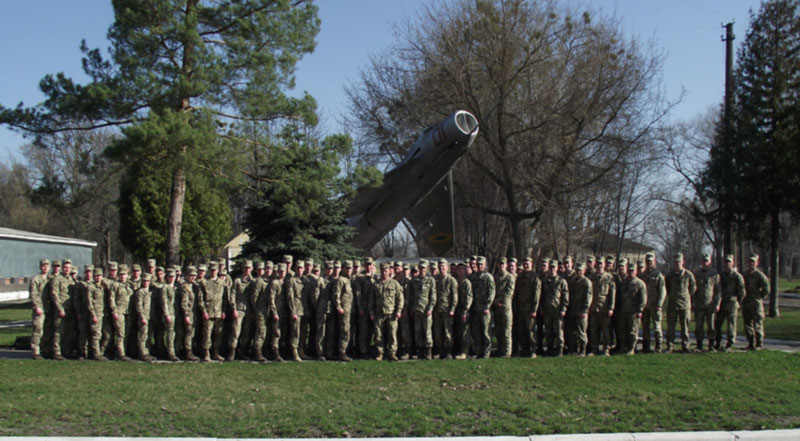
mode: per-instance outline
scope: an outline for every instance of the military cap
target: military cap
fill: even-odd
[[[478,256],[474,255],[470,256],[470,261],[476,261],[478,260]]]
[[[221,257],[217,259],[218,264],[221,266],[225,266],[227,263],[227,259],[223,257]]]
[[[71,265],[72,263],[71,259],[67,258],[65,259],[63,259],[63,265],[69,264]]]
[[[133,264],[132,267],[132,271],[141,271],[141,265],[137,264]]]
[[[42,259],[39,261],[39,265],[49,265],[50,263],[51,262],[47,259]]]
[[[563,260],[564,263],[572,263],[573,261],[571,256],[566,256]]]
[[[441,264],[447,265],[448,263],[447,259],[445,258],[440,258],[438,263]]]
[[[189,271],[193,271],[197,272],[198,270],[198,268],[192,265],[188,266],[187,269]]]
[[[648,261],[654,261],[655,259],[655,255],[652,253],[647,253],[645,256],[645,260]]]
[[[197,266],[198,272],[203,272],[207,271],[207,265],[205,264],[201,264]]]
[[[544,263],[549,265],[551,259],[547,258],[542,258],[540,261],[540,263]]]
[[[316,263],[312,265],[314,266],[313,267],[312,270],[315,271],[320,271],[321,269],[321,268],[320,264]]]
[[[394,263],[393,261],[393,266],[397,267],[398,266],[402,268],[404,264],[402,263],[404,262],[399,261],[395,261]]]
[[[421,259],[418,264],[419,268],[428,268],[429,264],[429,261],[425,259]]]
[[[266,268],[274,268],[275,265],[274,264],[272,261],[268,260],[265,264]]]
[[[530,257],[527,257],[523,259],[523,262],[527,262],[532,263],[533,261],[534,260]]]
[[[156,259],[150,258],[151,259],[147,259],[147,266],[150,267],[155,267],[156,265]]]
[[[305,262],[302,260],[298,260],[295,262],[295,266],[301,267],[305,266]]]
[[[334,261],[332,260],[326,260],[325,263],[326,268],[333,268],[334,266]]]
[[[509,259],[508,257],[508,262],[518,263],[518,259],[515,257],[510,257]]]
[[[72,267],[69,273],[71,275],[76,275],[77,273],[77,269],[76,267]]]
[[[288,263],[293,261],[293,256],[287,254],[283,256],[283,262]]]
[[[382,270],[387,269],[391,269],[392,267],[390,263],[388,262],[383,262],[382,264],[381,262],[380,269]]]
[[[626,258],[620,258],[617,263],[619,267],[620,266],[624,266],[627,265],[628,262]]]
[[[100,268],[95,268],[97,269],[93,269],[93,275],[96,276],[102,276],[103,274],[103,270]]]
[[[305,259],[305,264],[313,266],[314,264],[314,259],[309,257]]]
[[[478,256],[476,259],[477,263],[484,263],[486,262],[486,258],[483,256]]]
[[[52,266],[56,267],[60,267],[61,265],[61,261],[59,260],[55,260],[52,262]]]
[[[175,270],[171,268],[169,268],[168,270],[167,268],[166,275],[167,277],[174,276],[176,275]]]
[[[676,253],[673,258],[673,260],[677,262],[678,261],[683,261],[684,259],[684,257],[682,253]]]
[[[374,263],[374,259],[371,257],[366,257],[364,261],[365,265],[375,264]]]
[[[591,255],[588,255],[585,260],[588,262],[594,263],[596,260],[595,256]]]
[[[581,262],[580,262],[576,264],[576,270],[584,270],[586,267],[585,263]]]
[[[711,254],[707,253],[704,253],[702,256],[703,261],[710,261],[711,259]]]
[[[188,272],[188,275],[195,276],[199,275],[198,274],[197,270],[194,268],[190,268]]]
[[[86,264],[84,267],[84,272],[89,271],[94,271],[94,265],[90,264]]]
[[[354,267],[361,267],[361,260],[359,259],[355,259],[357,260],[353,260],[353,263]]]
[[[637,261],[637,267],[639,268],[643,268],[644,266],[644,261],[640,259],[638,260]]]
[[[344,268],[353,268],[353,262],[350,260],[345,260],[344,263]]]
[[[406,263],[402,263],[404,264],[402,265],[404,270],[410,270],[410,264]]]
[[[218,263],[214,261],[212,261],[208,263],[208,269],[211,270],[215,270],[219,268],[218,265]]]
[[[107,269],[110,270],[117,270],[118,268],[118,263],[115,261],[109,261],[107,265]]]
[[[498,259],[498,263],[502,264],[506,264],[508,261],[509,260],[505,257],[501,257]]]
[[[468,264],[469,263],[465,261],[461,261],[457,263],[457,266],[465,266],[465,268]]]
[[[244,263],[244,267],[247,268],[253,268],[253,261],[251,260],[245,260]]]
[[[151,281],[152,276],[151,275],[150,273],[144,273],[142,276],[142,280],[147,281]]]
[[[556,268],[559,264],[559,261],[555,259],[550,259],[549,264],[551,266],[555,266]]]
[[[255,268],[258,269],[264,269],[265,267],[265,263],[262,261],[258,261],[257,263],[256,261]]]
[[[413,272],[418,272],[418,265],[414,264],[411,264],[410,267],[410,271]]]
[[[156,272],[160,271],[161,272],[165,272],[165,268],[163,266],[160,266],[156,267]]]
[[[278,264],[277,269],[279,272],[282,271],[286,271],[286,264],[282,262]]]
[[[756,261],[759,259],[759,255],[754,253],[749,256],[748,260],[751,261],[755,262]]]
[[[607,255],[605,260],[607,261],[605,262],[612,262],[612,264],[615,260],[615,257],[612,255]]]
[[[341,268],[342,266],[341,261],[337,260],[333,262],[333,267],[336,268]]]
[[[129,273],[128,266],[124,264],[120,264],[122,265],[119,265],[119,274],[127,274]]]

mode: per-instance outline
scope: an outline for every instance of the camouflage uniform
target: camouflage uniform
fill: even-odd
[[[377,359],[382,360],[385,348],[389,360],[396,360],[397,342],[396,336],[397,332],[398,315],[402,314],[404,299],[403,289],[395,279],[389,278],[370,285],[370,290],[368,294],[368,310],[374,321],[374,332],[377,349]]]
[[[331,298],[331,291],[334,285],[333,280],[324,277],[320,277],[319,282],[320,293],[317,301],[316,314],[316,324],[315,347],[317,357],[324,360],[326,356],[333,359],[332,354],[326,351],[326,339],[328,316],[333,313]]]
[[[571,289],[569,293],[569,305],[567,314],[571,317],[571,324],[568,335],[569,345],[580,356],[585,355],[587,343],[588,312],[593,298],[593,287],[590,279],[576,272],[574,276],[574,281]]]
[[[206,279],[203,291],[203,297],[205,310],[208,315],[208,320],[204,321],[203,326],[203,357],[204,361],[209,361],[213,359],[217,361],[222,361],[223,359],[220,354],[222,342],[223,301],[226,295],[226,285],[225,281],[218,277]]]
[[[286,309],[286,300],[283,294],[283,279],[278,278],[276,274],[269,282],[267,289],[264,307],[270,312],[267,317],[268,318],[267,337],[269,344],[270,357],[274,360],[281,361],[282,357],[280,356],[279,345],[281,333],[281,320],[285,320],[285,317],[281,317],[281,311]]]
[[[487,271],[483,271],[478,273],[472,286],[473,290],[473,301],[470,316],[470,324],[472,335],[472,343],[475,354],[480,358],[485,358],[489,357],[491,349],[491,338],[489,332],[491,316],[485,312],[490,309],[495,297],[495,284],[493,276]]]
[[[114,338],[116,357],[119,360],[128,360],[125,347],[126,329],[129,325],[130,303],[135,290],[132,283],[128,281],[124,283],[118,281],[114,295],[114,311],[117,315],[117,319],[112,318],[114,321]]]
[[[420,358],[430,359],[432,350],[433,342],[431,329],[432,325],[432,315],[437,296],[435,280],[428,273],[423,277],[416,277],[411,281],[412,289],[411,310],[413,315],[415,335],[415,342]],[[427,267],[427,261],[423,261],[419,265]]]
[[[398,321],[398,333],[397,331],[399,351],[406,357],[412,354],[414,343],[413,322],[410,313],[410,308],[411,288],[410,279],[406,277],[404,272],[395,277],[403,290],[404,303],[401,317]]]
[[[254,340],[254,346],[253,350],[256,360],[261,361],[265,361],[264,354],[264,345],[268,332],[268,327],[274,323],[273,317],[278,314],[275,302],[275,294],[271,294],[273,280],[268,279],[265,277],[260,277],[256,279],[252,289],[251,303],[252,309],[255,313],[256,332]],[[281,282],[277,281],[278,288]]]
[[[437,299],[433,315],[433,336],[434,346],[438,346],[440,358],[451,358],[453,347],[453,329],[455,312],[458,304],[458,284],[455,278],[451,275],[443,276],[440,274],[436,281],[436,287]]]
[[[300,321],[304,315],[303,300],[303,295],[304,285],[301,278],[294,275],[284,284],[284,290],[287,308],[287,317],[289,333],[289,351],[292,358],[296,361],[301,361],[298,351],[300,328]]]
[[[470,311],[473,301],[473,296],[472,285],[468,277],[465,277],[458,281],[458,302],[455,314],[455,335],[454,342],[457,346],[458,358],[466,358],[470,349],[470,326],[469,328]]]
[[[105,304],[105,290],[103,284],[92,281],[86,283],[83,291],[86,296],[86,309],[88,313],[86,320],[90,327],[91,341],[90,347],[92,355],[95,360],[105,360],[100,345],[100,340],[102,335],[104,311],[106,307]],[[94,275],[102,275],[102,269],[95,269]]]
[[[340,361],[349,361],[349,357],[346,354],[348,344],[350,340],[350,317],[353,299],[352,286],[350,279],[340,274],[339,276],[331,281],[332,285],[330,302],[335,312],[329,316],[329,322],[333,319],[336,324],[336,330],[338,333],[338,353]],[[334,342],[334,339],[329,337],[329,341]]]
[[[353,303],[354,309],[356,329],[356,340],[359,355],[365,358],[368,354],[369,348],[374,326],[370,317],[369,298],[373,284],[379,280],[378,275],[365,273],[357,276],[353,279],[353,291],[354,299]],[[367,264],[370,264],[368,259]]]
[[[533,271],[525,271],[516,277],[514,299],[517,309],[514,313],[514,321],[518,323],[517,328],[518,332],[514,336],[513,340],[514,345],[517,349],[516,353],[522,356],[535,357],[538,343],[536,329],[536,315],[540,301],[542,285],[540,280]]]
[[[691,305],[691,297],[695,292],[697,287],[694,275],[688,270],[684,268],[680,272],[672,271],[666,276],[665,281],[667,292],[667,336],[666,343],[667,351],[672,350],[675,334],[675,323],[678,319],[681,329],[681,346],[683,351],[689,351],[689,328]]]
[[[229,294],[229,301],[232,323],[231,330],[228,341],[228,354],[227,359],[232,360],[235,358],[237,349],[242,335],[243,327],[245,335],[249,334],[250,323],[248,318],[249,310],[249,293],[248,291],[253,283],[253,278],[248,275],[236,279],[232,284]],[[252,261],[245,264],[252,268]],[[245,344],[243,349],[247,350],[247,344]]]
[[[714,328],[716,332],[715,349],[719,350],[722,339],[722,327],[726,320],[728,325],[727,334],[727,342],[726,349],[730,349],[735,341],[736,333],[738,308],[745,296],[745,284],[744,279],[740,273],[734,269],[729,272],[724,270],[720,275],[720,291],[721,295],[720,306],[720,310],[716,315]]]
[[[39,274],[32,278],[29,285],[29,297],[33,303],[32,314],[32,331],[31,346],[33,353],[35,359],[41,358],[40,349],[40,344],[42,337],[45,317],[44,310],[43,295],[47,284],[50,278],[49,274]],[[45,264],[49,265],[49,261],[42,259],[40,266]]]
[[[560,356],[563,352],[563,319],[562,314],[565,315],[570,301],[569,291],[567,281],[558,275],[554,276],[548,273],[542,281],[540,304],[543,314],[548,354]]]
[[[154,334],[158,352],[162,353],[166,352],[166,357],[171,361],[177,361],[178,359],[175,354],[175,297],[176,299],[174,284],[167,283],[163,283],[151,291],[153,303],[158,306],[159,315],[154,317],[154,320],[160,324]],[[167,271],[167,276],[174,276],[174,270],[171,269]]]
[[[638,338],[640,321],[639,314],[642,314],[646,304],[648,294],[647,287],[643,281],[637,277],[628,276],[621,281],[619,289],[617,293],[617,304],[615,314],[617,317],[618,328],[617,335],[619,352],[631,355],[635,353]]]
[[[314,351],[313,350],[316,331],[316,307],[320,293],[320,278],[312,274],[304,274],[304,287],[302,295],[304,314],[300,321],[299,349],[301,358]]]
[[[769,296],[770,286],[767,276],[762,272],[757,269],[747,270],[744,275],[745,285],[745,295],[742,304],[742,314],[744,322],[744,327],[748,342],[748,348],[755,348],[759,349],[763,348],[764,332],[763,327],[763,323],[765,316],[763,300]]]
[[[135,318],[137,325],[137,348],[139,359],[145,361],[153,360],[146,347],[146,343],[148,336],[151,305],[151,295],[149,287],[142,283],[141,287],[134,292],[134,302]],[[151,276],[145,273],[142,280],[149,280]]]
[[[74,283],[71,278],[59,273],[49,280],[45,290],[45,297],[44,301],[45,313],[45,331],[46,341],[51,344],[51,349],[50,353],[54,359],[63,359],[61,352],[61,348],[62,338],[68,331],[65,326],[64,319],[66,313],[64,305],[68,298],[70,286]]]
[[[695,315],[695,336],[698,350],[703,350],[703,341],[705,337],[705,328],[707,328],[709,344],[708,345],[709,349],[713,349],[714,345],[715,333],[714,322],[716,310],[720,305],[720,277],[712,268],[704,269],[700,268],[696,273],[696,278],[697,288],[692,299],[692,309]]]
[[[497,342],[497,355],[501,357],[511,357],[512,339],[511,333],[513,318],[512,306],[515,282],[514,276],[506,270],[500,271],[495,279],[496,287],[496,295],[492,307],[495,334]]]
[[[593,294],[589,312],[590,338],[590,345],[596,355],[604,354],[609,356],[611,343],[610,326],[611,318],[608,311],[615,311],[616,295],[616,285],[615,280],[612,274],[604,271],[602,274],[596,273],[593,282]],[[603,346],[603,351],[599,350],[601,341]]]
[[[647,289],[646,293],[647,303],[642,315],[643,351],[648,353],[651,349],[650,342],[651,336],[650,331],[652,326],[655,339],[655,351],[660,353],[662,345],[662,309],[666,296],[666,286],[664,277],[656,268],[638,275],[638,279],[642,280],[645,284]]]

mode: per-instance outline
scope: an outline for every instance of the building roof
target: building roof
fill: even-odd
[[[98,243],[74,238],[47,235],[20,230],[0,227],[0,239],[8,239],[28,241],[52,243],[74,245],[88,247],[96,247]]]

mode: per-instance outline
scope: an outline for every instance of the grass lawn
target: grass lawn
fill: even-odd
[[[333,437],[513,435],[596,432],[779,429],[800,427],[800,354],[765,351],[751,352],[651,355],[577,358],[501,359],[450,361],[319,363],[196,363],[154,364],[144,363],[0,360],[0,436],[78,436]]]
[[[794,279],[792,280],[781,278],[778,281],[778,288],[779,292],[784,293],[800,293],[800,279]]]
[[[30,303],[26,304],[22,304],[4,305],[0,306],[0,323],[20,321],[30,321],[32,314],[32,307]]]

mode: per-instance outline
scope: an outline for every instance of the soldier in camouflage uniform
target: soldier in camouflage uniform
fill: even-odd
[[[302,295],[304,314],[300,322],[299,353],[301,359],[308,359],[310,354],[314,351],[314,340],[316,328],[316,307],[320,293],[319,264],[310,264],[306,259],[306,271],[303,277],[304,287]]]
[[[514,321],[517,325],[517,331],[512,340],[516,349],[515,353],[519,356],[535,358],[537,350],[536,319],[541,293],[541,281],[533,271],[531,258],[523,259],[522,272],[517,276],[515,284],[514,301],[517,308],[513,315]]]
[[[287,270],[285,262],[277,264],[277,270],[271,279],[267,288],[267,295],[264,305],[270,313],[268,316],[269,320],[267,329],[268,333],[269,349],[269,356],[272,361],[284,361],[280,353],[279,346],[281,331],[281,321],[286,319],[286,304],[286,300],[283,290],[283,283],[287,276]],[[282,317],[282,310],[284,316]]]
[[[545,355],[545,343],[546,339],[545,337],[544,314],[544,305],[541,300],[541,295],[536,315],[536,327],[537,355]],[[539,270],[536,274],[536,276],[539,280],[541,286],[544,282],[545,278],[549,276],[550,271],[549,266],[550,258],[541,258],[539,265]]]
[[[93,277],[94,265],[84,265],[84,276],[73,285],[72,307],[77,320],[78,346],[78,360],[84,360],[89,355],[89,337],[91,330],[91,323],[89,319],[89,307],[88,303],[90,295],[90,286],[93,281]]]
[[[356,341],[358,348],[358,355],[363,358],[369,357],[369,349],[374,327],[373,321],[370,317],[370,310],[368,304],[372,285],[378,281],[380,277],[375,273],[375,264],[372,258],[365,259],[365,272],[354,276],[353,281],[354,309],[356,329]]]
[[[232,325],[228,343],[228,353],[226,359],[231,362],[235,357],[237,352],[237,347],[241,339],[243,325],[247,319],[249,304],[249,290],[253,280],[251,273],[253,269],[253,262],[250,260],[246,260],[242,269],[243,273],[241,277],[235,279],[230,288],[228,304],[230,308],[230,312],[232,319]],[[249,326],[245,327],[246,334],[249,333]],[[247,346],[245,343],[245,350]]]
[[[559,262],[555,260],[551,260],[548,265],[549,270],[547,275],[542,281],[540,304],[542,311],[547,344],[547,351],[549,355],[560,356],[563,354],[563,322],[570,300],[568,284],[566,280],[558,275]]]
[[[568,333],[569,345],[577,356],[584,356],[586,352],[587,340],[588,313],[593,297],[593,288],[592,283],[589,278],[584,275],[586,268],[585,264],[581,262],[577,264],[573,272],[573,282],[572,287],[569,291],[569,304],[567,313],[571,318]]]
[[[696,281],[694,275],[688,270],[684,268],[684,260],[682,252],[674,255],[673,271],[668,274],[665,279],[665,283],[667,292],[667,335],[666,348],[668,352],[672,351],[675,334],[675,323],[677,319],[681,327],[681,347],[683,352],[689,352],[689,328],[691,305],[691,299],[695,292],[697,287]]]
[[[350,338],[350,316],[352,309],[353,296],[352,289],[352,284],[349,277],[353,268],[352,261],[345,261],[344,268],[332,282],[333,284],[330,301],[335,313],[329,316],[329,324],[332,320],[338,335],[336,339],[329,337],[328,341],[334,344],[334,349],[338,348],[338,356],[340,361],[349,362],[351,360],[346,353]]]
[[[160,322],[160,332],[155,334],[157,347],[165,348],[166,354],[166,358],[170,361],[178,361],[175,351],[175,329],[176,307],[175,309],[176,296],[174,284],[176,277],[175,270],[171,268],[166,271],[166,277],[165,282],[158,288],[152,290],[153,300],[155,304],[159,305],[160,315],[156,317],[156,321]]]
[[[128,268],[124,265],[119,265],[118,280],[115,285],[111,296],[106,298],[108,302],[113,302],[107,306],[112,324],[112,329],[114,337],[115,353],[115,359],[122,361],[128,361],[129,359],[126,355],[126,347],[125,345],[126,333],[129,326],[130,303],[135,290],[132,283],[128,279]],[[102,344],[101,339],[101,351],[103,351]]]
[[[472,285],[473,291],[473,301],[470,314],[470,324],[472,335],[473,350],[478,358],[488,358],[491,350],[491,338],[489,334],[490,323],[491,319],[490,314],[490,309],[495,297],[495,285],[493,276],[487,270],[485,257],[481,256],[477,258],[477,275]]]
[[[47,301],[45,304],[45,329],[50,334],[48,340],[52,347],[52,358],[56,360],[64,360],[61,353],[62,337],[69,341],[65,336],[69,331],[66,327],[64,319],[66,317],[65,304],[69,297],[70,286],[74,283],[72,279],[69,275],[71,270],[71,260],[65,259],[61,269],[61,273],[53,277],[48,283],[46,290]]]
[[[404,300],[403,288],[395,279],[391,278],[392,269],[389,263],[382,263],[381,268],[381,279],[374,284],[370,284],[368,298],[368,309],[370,313],[370,319],[374,321],[374,332],[377,349],[376,360],[382,360],[385,350],[390,361],[397,361],[396,353],[397,349],[397,327],[398,321],[402,315]]]
[[[666,289],[665,278],[656,268],[655,256],[651,253],[647,253],[645,260],[645,271],[637,277],[644,282],[647,288],[647,304],[643,312],[642,321],[643,345],[643,352],[647,353],[651,351],[651,324],[654,335],[655,341],[655,352],[660,352],[662,348],[662,309],[666,296]],[[630,266],[635,266],[632,262]]]
[[[43,332],[44,322],[44,308],[42,296],[50,276],[48,275],[50,264],[49,259],[42,259],[39,263],[40,273],[31,279],[29,286],[29,297],[33,303],[32,312],[32,330],[31,347],[33,354],[33,359],[39,360],[42,359],[40,348],[40,344]]]
[[[432,325],[432,316],[436,301],[436,287],[435,280],[427,273],[429,262],[423,259],[419,263],[419,276],[415,278],[411,281],[412,288],[411,303],[411,309],[414,323],[415,337],[415,341],[418,352],[418,358],[431,360],[433,342],[431,329]]]
[[[614,314],[616,301],[616,284],[613,275],[606,271],[606,266],[601,262],[596,268],[594,273],[593,286],[593,296],[589,311],[590,341],[590,346],[594,351],[594,355],[610,355],[611,339],[610,329],[611,325],[611,318]],[[601,341],[603,348],[601,352],[600,345]]]
[[[250,303],[250,307],[254,314],[254,323],[256,330],[253,345],[253,356],[256,361],[263,362],[267,360],[264,356],[264,343],[268,334],[268,326],[274,323],[274,319],[279,319],[274,297],[270,296],[270,291],[272,283],[272,273],[273,263],[269,261],[267,262],[258,262],[256,265],[258,276],[255,280],[251,290]]]
[[[647,300],[647,288],[644,282],[637,277],[637,268],[635,264],[631,264],[627,271],[627,276],[621,282],[617,294],[617,308],[615,314],[618,319],[618,329],[617,333],[619,353],[630,355],[635,354],[639,331],[639,326]],[[627,264],[626,259],[619,259],[620,272],[625,271]]]
[[[212,359],[218,361],[223,361],[220,352],[222,345],[222,328],[225,315],[222,307],[224,299],[226,295],[226,286],[225,281],[218,276],[218,266],[217,262],[211,262],[208,267],[209,271],[209,277],[203,285],[203,298],[206,315],[203,324],[203,342],[202,346],[203,354],[203,361],[209,361]]]
[[[697,350],[702,352],[706,329],[708,337],[708,346],[709,350],[714,350],[715,329],[714,324],[715,315],[720,306],[720,279],[718,274],[711,267],[711,254],[703,254],[701,267],[696,273],[696,278],[697,288],[692,299],[692,310],[695,316],[695,336],[697,344]]]
[[[438,348],[440,359],[451,359],[453,348],[453,330],[455,313],[458,305],[458,284],[455,278],[449,274],[449,266],[447,260],[443,258],[438,262],[439,274],[436,280],[436,304],[434,308],[433,321],[433,336],[434,346]]]
[[[150,285],[152,276],[148,273],[142,274],[141,287],[134,292],[134,302],[135,318],[137,325],[137,349],[139,359],[143,361],[152,361],[153,359],[146,347],[146,342],[148,337],[148,333],[151,304],[151,300]]]
[[[715,350],[721,350],[720,346],[722,338],[722,327],[726,320],[728,325],[727,334],[727,343],[724,351],[729,351],[735,341],[736,333],[738,309],[745,296],[745,284],[744,279],[740,273],[735,268],[733,255],[726,255],[724,264],[725,266],[723,271],[720,275],[720,291],[721,295],[720,308],[716,316],[714,325],[716,333],[715,346]]]
[[[107,360],[103,354],[100,347],[100,340],[102,336],[103,320],[106,306],[105,305],[105,288],[103,284],[103,270],[99,268],[93,270],[93,280],[86,284],[84,292],[87,297],[86,308],[88,313],[87,322],[90,326],[91,349],[92,359],[99,361],[103,361]]]
[[[512,306],[515,281],[514,275],[506,270],[507,260],[504,256],[498,260],[497,269],[497,275],[495,279],[496,287],[496,294],[492,307],[495,335],[497,342],[497,356],[507,358],[511,356],[512,337],[511,334],[513,319]]]
[[[458,302],[455,314],[455,322],[454,341],[457,351],[456,359],[466,359],[470,350],[470,338],[469,315],[473,300],[472,284],[469,279],[468,269],[469,267],[469,262],[460,262],[457,267],[458,281]]]
[[[192,338],[194,334],[195,323],[195,317],[198,315],[196,311],[202,303],[200,297],[200,287],[196,284],[197,270],[189,267],[185,273],[184,281],[180,282],[176,294],[178,301],[178,306],[175,319],[176,329],[176,339],[186,361],[200,361],[193,353]]]
[[[333,286],[331,282],[338,274],[342,265],[330,261],[326,261],[325,272],[324,276],[319,279],[320,285],[320,293],[318,298],[316,311],[317,315],[316,320],[315,349],[318,360],[325,360],[327,357],[332,359],[332,354],[326,352],[326,339],[328,318],[333,312],[332,305],[330,301]]]
[[[54,317],[51,299],[51,290],[53,287],[53,279],[60,275],[61,269],[61,264],[60,260],[54,260],[52,264],[51,271],[48,277],[42,292],[43,324],[42,337],[40,343],[40,354],[45,358],[51,358],[53,355],[52,351],[54,330],[53,323]]]
[[[300,321],[304,315],[303,298],[304,284],[302,279],[305,269],[304,263],[301,259],[295,262],[295,270],[293,275],[284,283],[284,290],[288,314],[289,346],[289,355],[295,361],[302,361],[298,352],[298,348],[300,341]]]
[[[401,316],[398,320],[398,329],[397,333],[398,347],[398,354],[400,358],[407,359],[411,353],[413,341],[413,324],[410,320],[409,305],[409,298],[410,292],[409,283],[410,279],[406,275],[401,262],[396,262],[394,268],[395,275],[394,278],[400,285],[403,290],[404,304],[401,312]]]
[[[745,295],[742,304],[742,311],[745,333],[748,340],[748,344],[747,349],[754,350],[758,350],[763,349],[764,332],[763,327],[763,322],[765,317],[763,300],[769,296],[770,290],[770,286],[767,276],[757,268],[759,259],[758,255],[754,254],[748,258],[748,267],[744,274],[745,286]]]

